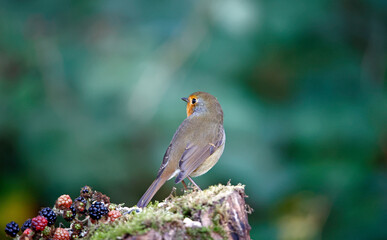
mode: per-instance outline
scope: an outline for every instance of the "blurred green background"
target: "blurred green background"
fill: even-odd
[[[40,207],[53,206],[56,198],[65,193],[77,197],[81,186],[88,185],[109,195],[113,202],[134,205],[154,179],[165,151],[176,129],[185,117],[185,104],[180,99],[195,91],[206,91],[216,96],[224,109],[227,140],[225,151],[220,161],[209,173],[196,179],[202,188],[219,183],[246,183],[247,202],[255,211],[249,218],[253,239],[387,239],[387,89],[386,85],[387,35],[387,2],[383,0],[292,1],[280,0],[246,1],[242,0],[190,1],[46,1],[1,1],[0,18],[0,213],[1,235],[7,222],[14,220],[21,224],[27,219],[35,216]],[[153,199],[162,200],[169,194],[174,184],[170,180]]]

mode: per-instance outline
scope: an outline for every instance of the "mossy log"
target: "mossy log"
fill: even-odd
[[[212,186],[205,190],[201,191],[192,190],[181,196],[177,197],[172,194],[167,199],[160,203],[157,202],[149,205],[140,212],[128,214],[124,219],[115,225],[98,229],[92,234],[91,239],[120,239],[129,240],[134,239],[138,240],[145,239],[238,239],[250,239],[249,233],[251,228],[248,222],[248,214],[252,210],[245,204],[245,197],[244,186],[239,184],[235,186],[229,184],[226,186],[222,185]]]

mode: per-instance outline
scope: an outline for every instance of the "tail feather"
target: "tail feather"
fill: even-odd
[[[146,207],[156,193],[165,182],[167,180],[164,178],[158,177],[160,178],[156,178],[141,198],[137,204],[138,207],[142,208]]]

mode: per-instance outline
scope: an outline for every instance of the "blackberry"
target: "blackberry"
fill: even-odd
[[[79,197],[74,200],[74,206],[77,212],[80,213],[85,213],[87,202],[85,198],[80,196],[81,197]]]
[[[92,198],[94,201],[105,202],[103,203],[108,204],[110,203],[110,199],[109,197],[105,195],[100,192],[96,192],[96,190],[93,194]]]
[[[70,196],[65,194],[66,195],[62,195],[57,199],[55,207],[56,205],[56,209],[57,208],[61,210],[68,208],[72,205],[73,202]]]
[[[80,196],[78,197],[73,201],[77,201],[84,202],[86,203],[86,199],[84,197]]]
[[[23,235],[33,235],[33,231],[29,228],[27,228],[27,229],[23,231]],[[22,237],[19,239],[24,239],[26,238],[22,238]]]
[[[68,209],[64,210],[63,215],[63,217],[65,220],[70,222],[71,221],[75,218],[76,214],[76,210],[74,206],[73,205]]]
[[[47,236],[46,237],[50,235],[51,235],[52,229],[48,226],[46,226],[42,232],[43,236]]]
[[[33,230],[38,231],[43,231],[47,225],[48,222],[46,218],[42,216],[38,216],[33,218],[32,218],[31,222],[31,226]]]
[[[70,234],[66,229],[62,228],[57,228],[54,235],[54,239],[57,240],[70,240]]]
[[[11,237],[15,237],[19,231],[20,230],[18,224],[13,221],[11,221],[11,222],[7,224],[5,230],[6,234],[10,236]]]
[[[39,212],[39,216],[40,215],[46,218],[48,222],[47,226],[48,224],[49,226],[54,224],[57,218],[56,214],[55,213],[51,208],[47,207],[43,209]]]
[[[90,198],[92,195],[92,191],[91,187],[87,186],[85,186],[81,189],[80,194],[81,196],[85,198]]]
[[[110,219],[111,222],[113,222],[118,218],[122,216],[121,212],[117,210],[113,210],[109,211],[108,215]]]
[[[109,211],[108,210],[104,205],[102,202],[94,202],[90,207],[88,210],[89,214],[89,216],[94,220],[98,220],[102,218],[100,217],[107,215]]]
[[[29,220],[26,220],[23,224],[21,228],[21,231],[24,232],[27,228],[31,228],[31,219],[27,219]]]

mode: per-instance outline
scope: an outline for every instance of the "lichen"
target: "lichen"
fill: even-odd
[[[172,229],[176,231],[185,231],[177,234],[182,235],[186,234],[196,238],[211,238],[211,231],[225,237],[227,234],[221,225],[228,222],[228,214],[226,209],[220,201],[235,191],[244,192],[244,185],[239,184],[235,186],[228,184],[226,186],[220,184],[215,186],[211,186],[207,189],[202,191],[190,191],[181,196],[171,196],[162,202],[151,203],[139,213],[132,212],[120,220],[112,224],[104,225],[100,225],[97,229],[91,230],[90,239],[94,240],[107,239],[113,239],[127,235],[142,235],[153,229],[162,233],[167,232]],[[205,211],[211,207],[214,209],[210,215],[212,222],[211,226],[193,227],[185,227],[183,220],[186,218],[192,218],[194,221],[200,215],[200,211]]]

